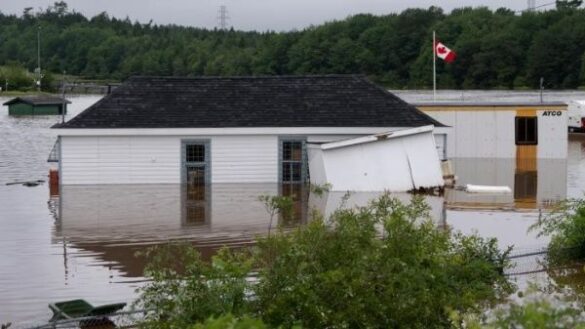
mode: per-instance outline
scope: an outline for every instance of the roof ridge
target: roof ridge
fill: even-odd
[[[305,74],[301,75],[253,75],[231,76],[160,76],[138,75],[132,76],[127,80],[144,79],[154,79],[177,80],[220,80],[218,79],[226,80],[249,79],[283,79],[306,78],[366,78],[363,80],[370,80],[363,74]]]
[[[351,74],[321,74],[314,75],[202,76],[189,77],[149,76],[134,76],[100,100],[64,124],[58,124],[53,128],[117,128],[246,127],[315,127],[319,126],[338,127],[370,127],[375,126],[398,127],[411,127],[431,124],[442,125],[371,81],[365,75]]]

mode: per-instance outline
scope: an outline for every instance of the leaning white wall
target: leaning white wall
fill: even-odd
[[[249,135],[247,136],[99,136],[61,136],[61,184],[148,184],[181,183],[181,140],[209,140],[211,147],[211,177],[213,183],[278,182],[278,137],[269,135],[259,136]]]

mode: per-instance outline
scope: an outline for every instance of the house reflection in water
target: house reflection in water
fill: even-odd
[[[205,259],[209,259],[218,249],[224,246],[236,248],[253,244],[256,236],[268,234],[269,227],[279,226],[288,230],[310,221],[312,208],[328,216],[343,204],[347,207],[364,206],[382,193],[351,193],[347,199],[342,192],[330,192],[319,195],[311,194],[308,186],[300,184],[203,184],[173,185],[165,184],[160,185],[65,185],[61,187],[60,215],[56,222],[53,239],[55,243],[66,242],[67,248],[74,248],[89,252],[104,263],[112,264],[128,277],[141,276],[145,260],[134,257],[135,252],[143,250],[149,246],[173,240],[187,240],[199,249]],[[292,214],[288,216],[279,215],[272,224],[270,216],[265,207],[257,198],[261,195],[281,195],[291,197],[294,201]],[[427,197],[427,202],[431,205],[433,217],[437,219],[439,225],[444,225],[443,197]],[[412,196],[405,193],[394,195],[404,201],[409,201]]]
[[[482,185],[508,186],[513,190],[513,194],[471,194],[456,190],[447,190],[445,195],[447,204],[449,208],[495,209],[536,210],[550,207],[560,201],[565,199],[567,195],[567,161],[562,159],[542,159],[525,161],[513,159],[453,159],[454,170],[458,178],[457,185],[473,184]]]

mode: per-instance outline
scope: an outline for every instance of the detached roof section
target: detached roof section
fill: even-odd
[[[34,106],[41,105],[61,105],[64,101],[68,104],[72,103],[69,100],[58,97],[47,95],[40,95],[38,96],[29,96],[17,97],[6,102],[2,105],[10,105],[18,103],[22,103],[29,104]]]
[[[205,128],[254,127],[413,127],[428,125],[445,126],[394,95],[372,83],[363,76],[345,75],[326,75],[322,76],[269,76],[247,77],[202,77],[190,78],[168,77],[133,77],[100,101],[64,124],[56,124],[54,128]]]

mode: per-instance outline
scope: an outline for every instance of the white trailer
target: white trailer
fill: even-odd
[[[568,126],[569,132],[585,132],[585,100],[577,100],[569,102],[568,107]]]

